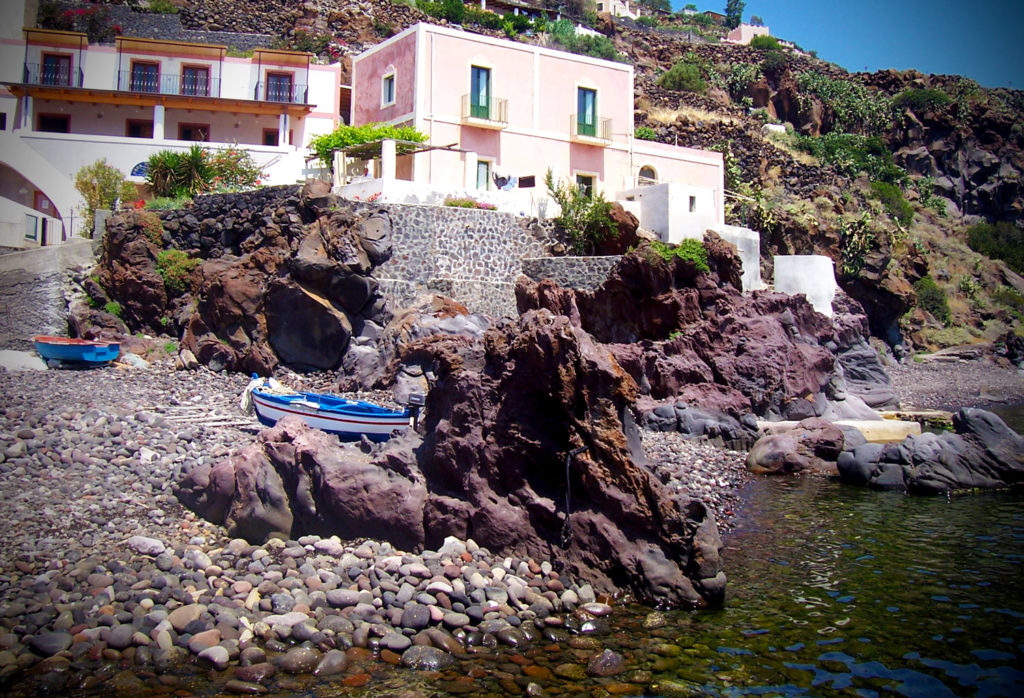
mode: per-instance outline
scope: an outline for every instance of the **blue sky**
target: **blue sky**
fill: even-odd
[[[965,75],[988,87],[1004,86],[1024,90],[1024,0],[973,0],[957,2],[950,0],[860,0],[856,2],[830,2],[826,0],[747,0],[744,15],[745,22],[753,15],[762,17],[775,36],[790,40],[807,50],[816,50],[819,57],[853,71],[873,71],[887,68],[916,69],[924,73]],[[724,12],[725,0],[694,2],[699,9]],[[682,8],[687,0],[672,0],[674,9]]]

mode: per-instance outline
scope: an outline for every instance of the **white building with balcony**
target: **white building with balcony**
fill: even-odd
[[[316,64],[309,53],[256,48],[249,57],[230,57],[227,46],[118,36],[112,45],[90,45],[84,33],[25,28],[22,39],[0,39],[0,245],[17,247],[51,243],[70,237],[81,229],[80,197],[73,185],[75,172],[103,157],[137,183],[144,182],[144,162],[159,150],[186,150],[197,141],[211,148],[236,144],[248,150],[265,174],[264,184],[295,183],[306,176],[305,149],[311,137],[332,131],[339,123],[341,66]]]

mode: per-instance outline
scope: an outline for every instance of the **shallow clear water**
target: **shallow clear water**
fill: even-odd
[[[876,492],[815,478],[758,480],[747,487],[735,530],[725,539],[730,593],[726,609],[694,615],[673,614],[674,641],[684,648],[686,661],[662,678],[678,678],[717,694],[858,694],[1024,696],[1024,497],[1000,493],[928,498]]]

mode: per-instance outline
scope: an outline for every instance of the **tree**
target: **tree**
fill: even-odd
[[[726,26],[731,29],[738,27],[742,20],[743,12],[745,8],[745,2],[742,0],[727,0],[725,10],[726,18]]]
[[[684,10],[689,10],[695,12],[699,11],[695,3],[689,3],[684,6]]]
[[[757,27],[764,26],[764,22],[762,18],[757,15],[753,15],[750,19],[750,24]]]
[[[637,0],[637,4],[652,11],[656,11],[671,12],[671,5],[670,0]]]
[[[80,169],[75,176],[75,187],[82,195],[85,202],[83,213],[90,236],[93,234],[95,211],[100,208],[113,209],[119,200],[123,201],[133,198],[137,195],[137,190],[120,170],[107,164],[104,158]]]

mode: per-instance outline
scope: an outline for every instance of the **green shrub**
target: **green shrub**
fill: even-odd
[[[769,50],[760,64],[761,70],[764,74],[776,76],[781,75],[788,67],[790,63],[790,57],[786,52],[779,50]]]
[[[608,237],[618,236],[618,229],[610,215],[612,205],[597,191],[589,192],[579,185],[562,182],[556,183],[550,168],[545,175],[545,184],[549,194],[561,208],[560,215],[554,219],[555,224],[566,234],[572,251],[576,254],[583,254],[592,251],[596,243]]]
[[[886,181],[872,181],[870,185],[872,193],[883,205],[891,217],[905,227],[911,223],[913,218],[913,208],[905,199],[901,190],[896,186]]]
[[[470,197],[465,197],[447,196],[443,203],[444,206],[462,208],[488,210],[496,210],[496,205],[484,202],[480,202]]]
[[[179,12],[179,8],[170,1],[172,0],[149,0],[148,6],[147,8],[150,13],[159,14],[176,14]]]
[[[1024,231],[1009,222],[998,222],[994,224],[988,223],[980,223],[970,227],[967,232],[967,242],[971,249],[990,258],[1002,260],[1012,269],[1019,274],[1024,274]]]
[[[891,102],[881,93],[869,90],[864,86],[849,80],[835,79],[815,71],[806,71],[797,76],[797,84],[804,107],[809,106],[810,98],[815,97],[831,112],[834,130],[846,132],[858,130],[869,133],[882,133],[892,124]]]
[[[174,210],[183,208],[193,202],[192,198],[185,196],[180,197],[157,197],[145,203],[145,209],[150,210]]]
[[[685,239],[677,245],[661,242],[656,240],[651,242],[651,247],[663,260],[670,261],[676,258],[694,263],[698,270],[706,273],[710,271],[708,260],[707,251],[702,241],[694,239]]]
[[[107,164],[105,159],[101,159],[80,169],[75,176],[75,187],[82,196],[85,202],[82,212],[85,219],[86,228],[91,238],[93,232],[96,209],[115,209],[118,201],[126,201],[138,195],[135,187],[120,170]]]
[[[210,190],[213,180],[214,174],[206,153],[199,144],[194,144],[185,152],[165,150],[157,152],[150,156],[147,162],[147,182],[155,195],[162,197],[173,197],[192,196]]]
[[[840,173],[849,176],[854,176],[861,172],[865,172],[874,180],[892,183],[902,183],[906,178],[906,172],[895,164],[890,151],[880,137],[868,137],[852,134],[832,132],[819,137],[801,135],[795,136],[795,146],[816,157],[823,162],[834,165]]]
[[[757,65],[745,63],[736,63],[731,66],[726,82],[730,94],[734,95],[738,95],[746,91],[748,87],[757,81],[761,76],[760,70]]]
[[[212,154],[206,153],[212,177],[210,184],[215,191],[237,191],[254,187],[260,183],[260,179],[263,175],[260,169],[253,160],[248,150],[234,146],[212,150]]]
[[[918,297],[918,306],[929,313],[943,324],[948,325],[950,320],[950,314],[946,292],[929,276],[924,276],[913,285]]]
[[[917,88],[904,90],[893,99],[893,107],[899,110],[908,109],[914,112],[922,112],[943,107],[953,102],[951,97],[941,90],[930,88]]]
[[[187,290],[191,271],[200,264],[200,260],[190,257],[186,252],[176,249],[168,249],[160,251],[157,255],[157,271],[163,277],[165,286],[172,293],[181,294]]]
[[[134,223],[141,233],[155,245],[162,246],[164,230],[161,219],[154,213],[148,210],[139,210],[134,212]]]
[[[120,303],[113,301],[108,301],[104,306],[104,311],[115,316],[120,318],[122,315],[123,309]]]
[[[779,50],[781,47],[777,39],[769,35],[760,35],[753,37],[749,43],[749,46],[756,49],[771,50]]]
[[[637,139],[649,141],[656,141],[657,135],[653,128],[646,126],[640,126],[635,129],[635,136]]]
[[[678,62],[658,78],[658,85],[665,89],[676,91],[687,91],[702,94],[706,91],[706,83],[699,68],[695,65],[683,62]]]
[[[624,62],[626,58],[617,52],[611,40],[605,36],[576,35],[575,26],[571,20],[562,19],[547,23],[547,31],[551,43],[555,46],[574,53],[620,62]]]
[[[310,142],[309,147],[319,158],[324,165],[329,166],[333,165],[333,152],[354,146],[389,139],[418,143],[426,141],[427,136],[409,126],[393,126],[385,124],[374,123],[357,126],[351,126],[343,124],[330,134],[324,134],[313,138]],[[397,151],[401,153],[405,147],[399,142]]]
[[[660,19],[652,15],[643,15],[635,19],[636,23],[647,28],[656,28],[661,25]]]

